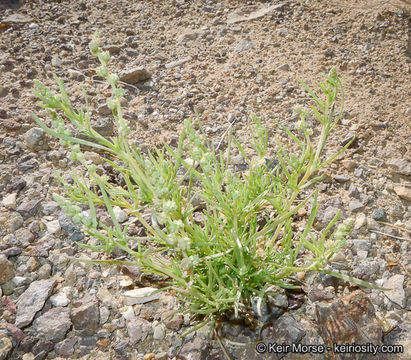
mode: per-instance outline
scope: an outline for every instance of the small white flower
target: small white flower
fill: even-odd
[[[167,240],[168,244],[172,245],[172,246],[176,245],[178,241],[177,238],[176,234],[171,234],[167,236]]]
[[[168,200],[163,202],[163,210],[165,213],[169,213],[174,211],[177,210],[177,206],[175,202],[171,200]]]
[[[301,120],[300,120],[296,122],[296,125],[295,125],[298,130],[301,130],[305,128],[305,123]]]
[[[187,237],[179,237],[178,240],[178,248],[184,251],[190,249],[191,243],[190,239]]]
[[[180,220],[176,220],[169,222],[168,231],[172,233],[177,233],[179,230],[184,228],[184,225],[182,221]]]

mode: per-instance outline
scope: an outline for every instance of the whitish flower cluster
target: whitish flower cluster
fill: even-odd
[[[198,132],[194,130],[192,123],[188,119],[185,122],[185,131],[187,132],[188,138],[190,145],[188,146],[190,155],[191,154],[194,161],[201,166],[202,170],[207,173],[213,170],[213,154],[209,151],[210,149],[205,146],[205,140]]]
[[[192,272],[192,270],[196,265],[200,264],[201,261],[198,255],[193,255],[191,256],[187,256],[182,259],[180,263],[180,268],[182,271],[184,277],[188,277],[190,272]]]
[[[184,225],[183,221],[179,219],[175,219],[175,213],[177,209],[177,205],[174,201],[170,200],[165,200],[159,201],[157,200],[154,205],[156,213],[155,219],[159,224],[164,225],[167,231],[167,243],[172,246],[176,247],[183,251],[185,251],[189,249],[191,245],[191,241],[184,232]]]

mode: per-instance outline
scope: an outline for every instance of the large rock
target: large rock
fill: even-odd
[[[136,318],[127,322],[127,328],[130,339],[130,343],[133,345],[137,344],[140,341],[145,339],[151,329],[151,323],[148,321],[140,318]]]
[[[36,215],[37,211],[39,210],[39,206],[41,202],[40,200],[29,200],[31,201],[26,201],[21,204],[17,209],[17,211],[22,217],[26,219]]]
[[[325,344],[331,347],[335,344],[342,344],[349,343],[382,345],[381,341],[383,333],[380,325],[376,317],[374,308],[371,302],[364,292],[358,290],[343,297],[335,299],[331,302],[320,302],[316,304],[316,314],[319,334],[322,338]],[[343,353],[334,355],[335,360],[387,360],[386,354],[374,354]]]
[[[140,288],[131,290],[124,292],[124,305],[129,306],[135,305],[138,304],[142,304],[155,300],[159,299],[160,295],[160,293],[155,291],[158,291],[158,289],[150,287],[143,287],[145,288]]]
[[[12,348],[12,344],[11,340],[7,337],[0,337],[0,360],[3,360],[8,359],[8,356]]]
[[[404,286],[403,288],[405,278],[404,275],[397,274],[387,279],[384,283],[384,287],[391,290],[385,292],[385,296],[392,302],[404,308],[406,303],[406,299],[405,295]]]
[[[2,19],[2,23],[7,24],[5,25],[19,24],[23,24],[28,23],[33,21],[33,19],[32,18],[28,16],[23,14],[15,13],[16,14],[12,14],[7,17]]]
[[[401,158],[397,158],[397,159],[388,160],[387,165],[390,167],[394,169],[394,171],[402,175],[409,176],[411,175],[411,163],[406,160]]]
[[[254,8],[252,7],[241,8],[229,13],[227,17],[227,24],[234,24],[245,21],[249,21],[257,19],[265,16],[270,15],[276,11],[280,11],[285,5],[283,2],[282,3],[269,6],[264,6],[254,10]],[[248,11],[246,10],[251,9]]]
[[[411,189],[404,186],[395,186],[394,189],[395,193],[401,198],[405,200],[411,201]]]
[[[34,321],[34,328],[37,332],[39,336],[51,341],[55,343],[59,341],[63,340],[67,332],[71,328],[70,311],[68,308],[59,307],[55,307],[45,313],[39,317]]]
[[[49,296],[52,290],[56,283],[56,279],[49,279],[47,280],[41,280],[32,282],[29,287],[19,298],[17,302],[17,312],[15,324],[17,327],[21,328],[30,324],[38,311],[40,311],[43,307],[45,302]]]
[[[15,276],[15,272],[13,264],[9,261],[5,255],[1,254],[0,257],[0,285],[2,285],[10,280]]]
[[[81,306],[76,308],[72,309],[71,315],[71,319],[75,329],[78,330],[84,330],[86,333],[91,334],[95,333],[99,326],[99,309],[98,302],[95,298],[88,301],[83,301]]]
[[[42,129],[38,127],[34,127],[27,131],[25,135],[25,139],[27,147],[31,150],[35,151],[43,149],[45,144],[44,142],[44,138],[45,134],[43,130]]]
[[[196,40],[199,36],[203,34],[204,31],[202,30],[187,30],[181,34],[177,39],[177,42],[180,43],[185,43],[188,41]]]
[[[148,79],[151,77],[151,73],[149,71],[142,67],[135,67],[124,71],[120,73],[119,77],[120,81],[130,84],[134,84]]]
[[[68,338],[62,341],[55,345],[54,350],[55,351],[57,355],[64,357],[68,357],[72,355],[73,354],[75,350],[74,345],[78,342],[79,338],[77,337],[71,337],[73,338]]]

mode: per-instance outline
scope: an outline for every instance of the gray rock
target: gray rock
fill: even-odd
[[[109,108],[107,104],[103,104],[99,106],[97,110],[98,114],[105,116],[110,115],[112,114],[112,110]]]
[[[93,126],[92,126],[94,130],[104,137],[109,137],[113,135],[114,129],[113,121],[111,119],[102,117],[97,120],[93,122]]]
[[[55,67],[61,67],[62,64],[62,60],[56,55],[52,57],[51,61],[51,65]]]
[[[269,297],[266,301],[258,297],[254,297],[252,300],[252,308],[255,316],[260,322],[265,323],[270,322],[279,317],[284,313],[284,309],[282,309],[274,305],[274,301],[273,297]]]
[[[114,55],[120,53],[121,49],[121,46],[113,44],[112,44],[105,46],[104,50],[109,52],[111,54],[109,55]]]
[[[341,220],[345,218],[345,213],[343,210],[339,200],[338,199],[334,199],[329,201],[328,201],[320,206],[320,208],[317,214],[316,220],[314,225],[317,230],[321,230],[323,227],[328,225],[339,211],[341,211],[341,212],[339,220]]]
[[[158,293],[152,294],[159,289],[150,287],[146,287],[144,288],[135,289],[124,292],[124,305],[128,306],[131,305],[142,304],[155,300],[159,299],[160,295],[159,291]]]
[[[18,163],[18,169],[23,172],[25,172],[29,170],[35,169],[39,167],[39,164],[37,160],[35,159],[27,159],[29,160],[25,160]]]
[[[354,199],[350,201],[349,205],[349,209],[353,212],[358,212],[363,210],[365,206],[362,202],[356,199]]]
[[[376,209],[375,209],[372,216],[373,216],[373,219],[377,221],[383,221],[383,222],[387,220],[387,216],[386,212],[382,209],[378,209],[380,208]]]
[[[125,222],[128,218],[128,214],[118,206],[114,206],[116,207],[113,207],[113,211],[116,218],[119,223],[121,223]]]
[[[10,280],[15,276],[15,272],[13,264],[9,261],[5,255],[1,254],[0,255],[0,285],[4,284]]]
[[[4,197],[1,203],[1,205],[5,207],[6,208],[15,210],[16,209],[16,205],[17,193],[11,193]]]
[[[170,69],[176,67],[177,67],[186,63],[192,60],[192,58],[190,57],[185,57],[185,58],[178,60],[170,62],[166,64],[165,65],[166,69]]]
[[[34,242],[35,238],[34,234],[29,230],[26,228],[19,228],[15,233],[16,240],[17,240],[19,244],[20,244],[24,247],[26,247],[30,244]]]
[[[32,282],[29,287],[19,298],[17,302],[17,311],[15,325],[20,328],[21,328],[31,323],[35,315],[39,311],[43,308],[45,302],[49,296],[52,290],[56,283],[56,279],[50,279],[48,280],[41,280]]]
[[[40,338],[34,346],[33,344],[32,350],[31,350],[34,355],[38,355],[34,358],[37,360],[38,359],[45,359],[48,353],[49,352],[54,349],[54,345],[51,341],[41,338]]]
[[[353,198],[358,198],[360,197],[360,193],[357,187],[356,188],[354,184],[351,184],[348,190],[348,195]]]
[[[55,345],[54,350],[55,351],[57,355],[64,357],[68,357],[72,355],[74,353],[75,349],[75,344],[78,342],[79,338],[77,337],[71,337],[73,338],[68,338],[60,342]]]
[[[340,279],[331,275],[323,273],[320,273],[320,279],[322,283],[326,286],[332,286],[336,288],[336,287],[342,283],[344,282]],[[336,269],[329,265],[328,264],[325,268],[326,270],[331,271],[336,271]]]
[[[139,90],[146,91],[153,91],[158,90],[158,89],[154,80],[152,79],[148,79],[148,80],[140,82],[135,85]]]
[[[185,32],[180,35],[177,39],[177,42],[180,43],[187,43],[185,42],[196,40],[199,36],[203,34],[203,31],[201,30],[186,30]]]
[[[67,308],[59,307],[55,307],[45,313],[36,319],[33,324],[33,327],[40,337],[42,337],[55,343],[63,340],[67,332],[71,326],[70,315],[70,310]]]
[[[39,208],[39,206],[41,202],[40,200],[29,200],[31,201],[26,201],[20,204],[20,205],[17,209],[17,211],[22,217],[26,219],[35,216]]]
[[[288,307],[288,297],[284,294],[277,294],[277,295],[270,297],[270,303],[275,306],[280,308],[287,309]]]
[[[96,336],[82,336],[79,341],[79,345],[90,347],[94,347],[98,339]]]
[[[38,127],[34,127],[27,131],[25,135],[25,139],[27,147],[31,150],[35,150],[34,151],[42,149],[44,146],[44,139],[45,135],[44,131],[40,128]]]
[[[353,246],[356,250],[360,250],[369,251],[371,247],[371,243],[369,241],[365,240],[364,240],[357,239],[353,240]]]
[[[84,235],[83,233],[78,226],[76,226],[73,222],[67,215],[62,212],[61,213],[59,217],[59,223],[62,229],[67,232],[71,240],[76,241],[80,241],[84,239]]]
[[[99,324],[99,317],[100,313],[99,310],[98,301],[92,300],[88,301],[84,301],[83,305],[82,305],[77,308],[73,308],[71,312],[71,319],[75,329],[78,330],[83,330],[90,335],[97,331]]]
[[[24,332],[13,324],[7,322],[5,328],[8,334],[9,335],[15,340],[19,342],[23,340],[26,335],[25,336]]]
[[[60,220],[52,220],[54,221],[47,222],[46,225],[47,230],[48,234],[54,234],[58,233],[61,229],[61,227],[59,221]]]
[[[280,70],[285,71],[289,71],[290,69],[290,67],[288,63],[286,63],[281,65],[277,68]]]
[[[387,162],[387,165],[394,169],[394,171],[402,175],[409,176],[411,175],[411,163],[404,159],[399,158],[397,159],[393,159]]]
[[[238,43],[234,49],[234,51],[239,53],[245,51],[249,50],[255,46],[255,43],[250,40],[246,39],[244,39]]]
[[[27,277],[17,276],[15,276],[12,280],[16,287],[21,287],[19,286],[27,285],[30,281],[31,280]]]
[[[11,232],[15,232],[17,230],[23,225],[24,221],[23,217],[18,213],[16,212],[13,213],[8,215],[8,218],[6,224],[7,229]]]
[[[119,77],[120,81],[130,84],[135,84],[135,83],[149,79],[151,77],[151,73],[146,69],[142,67],[135,67],[137,68],[132,68],[124,71],[120,73]]]
[[[236,10],[228,14],[227,19],[227,23],[229,24],[233,24],[245,21],[248,21],[260,18],[276,11],[281,11],[281,10],[285,5],[284,1],[282,3],[269,6],[264,6],[254,11],[250,12],[246,14],[245,15],[243,11]]]
[[[110,315],[110,310],[106,307],[102,306],[101,308],[100,306],[100,319],[99,324],[101,325],[105,324],[108,320]]]
[[[348,182],[350,180],[350,176],[346,174],[341,174],[343,175],[336,174],[338,175],[334,175],[333,177],[337,182],[341,183]]]
[[[114,346],[114,351],[120,355],[126,355],[127,353],[127,348],[129,345],[129,343],[124,340],[119,340]]]
[[[155,359],[156,360],[168,360],[169,358],[168,353],[166,352],[159,352],[161,353],[157,353]]]
[[[57,211],[59,208],[59,206],[57,202],[53,201],[49,201],[47,202],[43,202],[41,205],[41,211],[45,216],[54,215]]]
[[[267,341],[274,342],[278,344],[287,344],[298,343],[303,338],[306,333],[298,324],[292,316],[284,315],[279,318],[273,322],[273,326],[265,328],[262,332],[262,340]],[[285,354],[276,354],[281,358],[286,355]]]
[[[200,359],[199,353],[203,350],[206,345],[205,341],[199,337],[195,337],[194,339],[189,341],[184,344],[181,348],[180,354],[185,354],[184,358],[187,359]]]
[[[17,24],[23,24],[28,23],[33,21],[33,19],[32,18],[28,16],[23,14],[16,13],[11,15],[10,15],[7,17],[2,19],[2,23],[5,23],[6,25]]]
[[[12,342],[8,337],[0,337],[0,360],[4,360],[8,359],[8,356],[13,347]]]
[[[13,281],[10,280],[2,285],[2,287],[1,287],[4,294],[5,295],[9,295],[13,294],[14,290],[15,290],[16,286],[13,282]]]
[[[30,335],[28,335],[23,338],[20,343],[20,346],[23,351],[27,353],[30,352],[33,346],[39,339],[34,336]]]
[[[367,258],[360,261],[352,272],[352,276],[361,279],[366,280],[370,280],[371,278],[379,273],[379,263],[373,259]]]
[[[127,328],[128,334],[130,338],[130,343],[133,345],[137,344],[139,341],[144,340],[147,336],[151,328],[151,324],[150,322],[140,318],[136,317],[136,318],[131,320],[127,322]]]
[[[403,186],[395,186],[394,189],[395,193],[401,198],[405,200],[411,201],[411,189],[407,187]]]
[[[364,178],[365,174],[365,172],[363,168],[358,167],[358,169],[357,167],[354,171],[354,175],[359,178]]]
[[[384,288],[393,289],[389,291],[385,291],[385,295],[389,300],[403,308],[405,307],[406,301],[405,292],[403,287],[405,278],[404,275],[397,274],[386,280],[385,280],[384,284]]]
[[[56,294],[51,296],[50,298],[50,302],[54,305],[53,306],[59,307],[63,307],[66,306],[71,302],[64,291],[61,291]]]
[[[7,191],[10,192],[20,192],[27,184],[27,182],[22,178],[15,178],[8,184],[7,189]]]
[[[50,264],[47,263],[43,265],[37,270],[38,279],[44,279],[49,278],[52,269]]]
[[[170,317],[174,311],[175,310],[171,310],[164,312],[161,316],[161,320],[167,328],[172,330],[179,331],[183,325],[184,321],[184,317],[182,315],[178,315],[176,314]]]
[[[163,326],[161,325],[157,325],[154,329],[153,334],[153,338],[156,340],[160,340],[164,339],[165,335],[165,330]]]
[[[125,51],[127,55],[127,56],[131,57],[135,57],[139,55],[140,54],[138,50],[131,48],[126,48]]]
[[[21,254],[22,253],[22,249],[17,247],[12,247],[7,249],[3,251],[2,250],[2,254],[6,256],[7,257],[16,256]],[[0,283],[1,285],[1,280]]]
[[[277,32],[280,36],[284,36],[284,37],[288,35],[289,34],[289,30],[287,28],[283,27],[278,29],[277,28]]]

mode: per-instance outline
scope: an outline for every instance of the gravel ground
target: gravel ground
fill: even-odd
[[[243,142],[248,140],[247,120],[256,113],[268,129],[271,137],[286,141],[274,120],[293,128],[297,119],[292,109],[305,104],[308,98],[296,79],[313,85],[334,66],[342,78],[346,94],[346,106],[341,123],[331,137],[327,153],[335,152],[355,134],[356,143],[326,169],[326,181],[320,185],[321,208],[316,225],[318,230],[341,209],[344,217],[355,217],[355,228],[344,250],[333,257],[331,266],[345,273],[393,289],[388,292],[356,288],[333,278],[311,274],[301,279],[306,285],[302,294],[280,293],[273,307],[281,316],[259,333],[239,324],[225,323],[219,331],[221,341],[231,359],[283,358],[288,359],[323,359],[328,354],[298,353],[262,355],[255,353],[255,341],[310,344],[345,343],[355,339],[374,344],[404,345],[404,353],[393,355],[380,354],[372,359],[408,359],[410,351],[410,301],[411,163],[410,98],[411,64],[410,43],[411,19],[405,1],[228,1],[183,1],[26,0],[0,2],[0,359],[225,359],[217,338],[209,338],[207,327],[180,339],[194,323],[186,316],[172,315],[179,305],[171,294],[151,295],[154,288],[161,286],[161,278],[140,273],[134,268],[110,268],[73,261],[71,256],[96,259],[101,255],[75,245],[83,236],[52,200],[52,194],[64,191],[52,171],[53,166],[69,179],[75,165],[68,159],[66,150],[36,127],[30,114],[44,115],[33,93],[33,80],[38,79],[55,89],[53,73],[62,78],[74,103],[81,103],[83,87],[88,94],[96,128],[108,137],[113,131],[107,106],[108,87],[95,76],[96,60],[89,53],[88,44],[95,30],[101,32],[102,46],[112,54],[110,70],[121,74],[125,90],[124,111],[132,130],[131,139],[142,148],[176,141],[185,119],[197,111],[212,142],[217,144],[231,123],[235,136]],[[102,162],[100,154],[89,152],[87,158],[98,165]],[[340,331],[330,335],[326,329],[334,324]],[[306,217],[307,209],[299,213],[300,219]],[[356,354],[337,359],[355,359]]]

